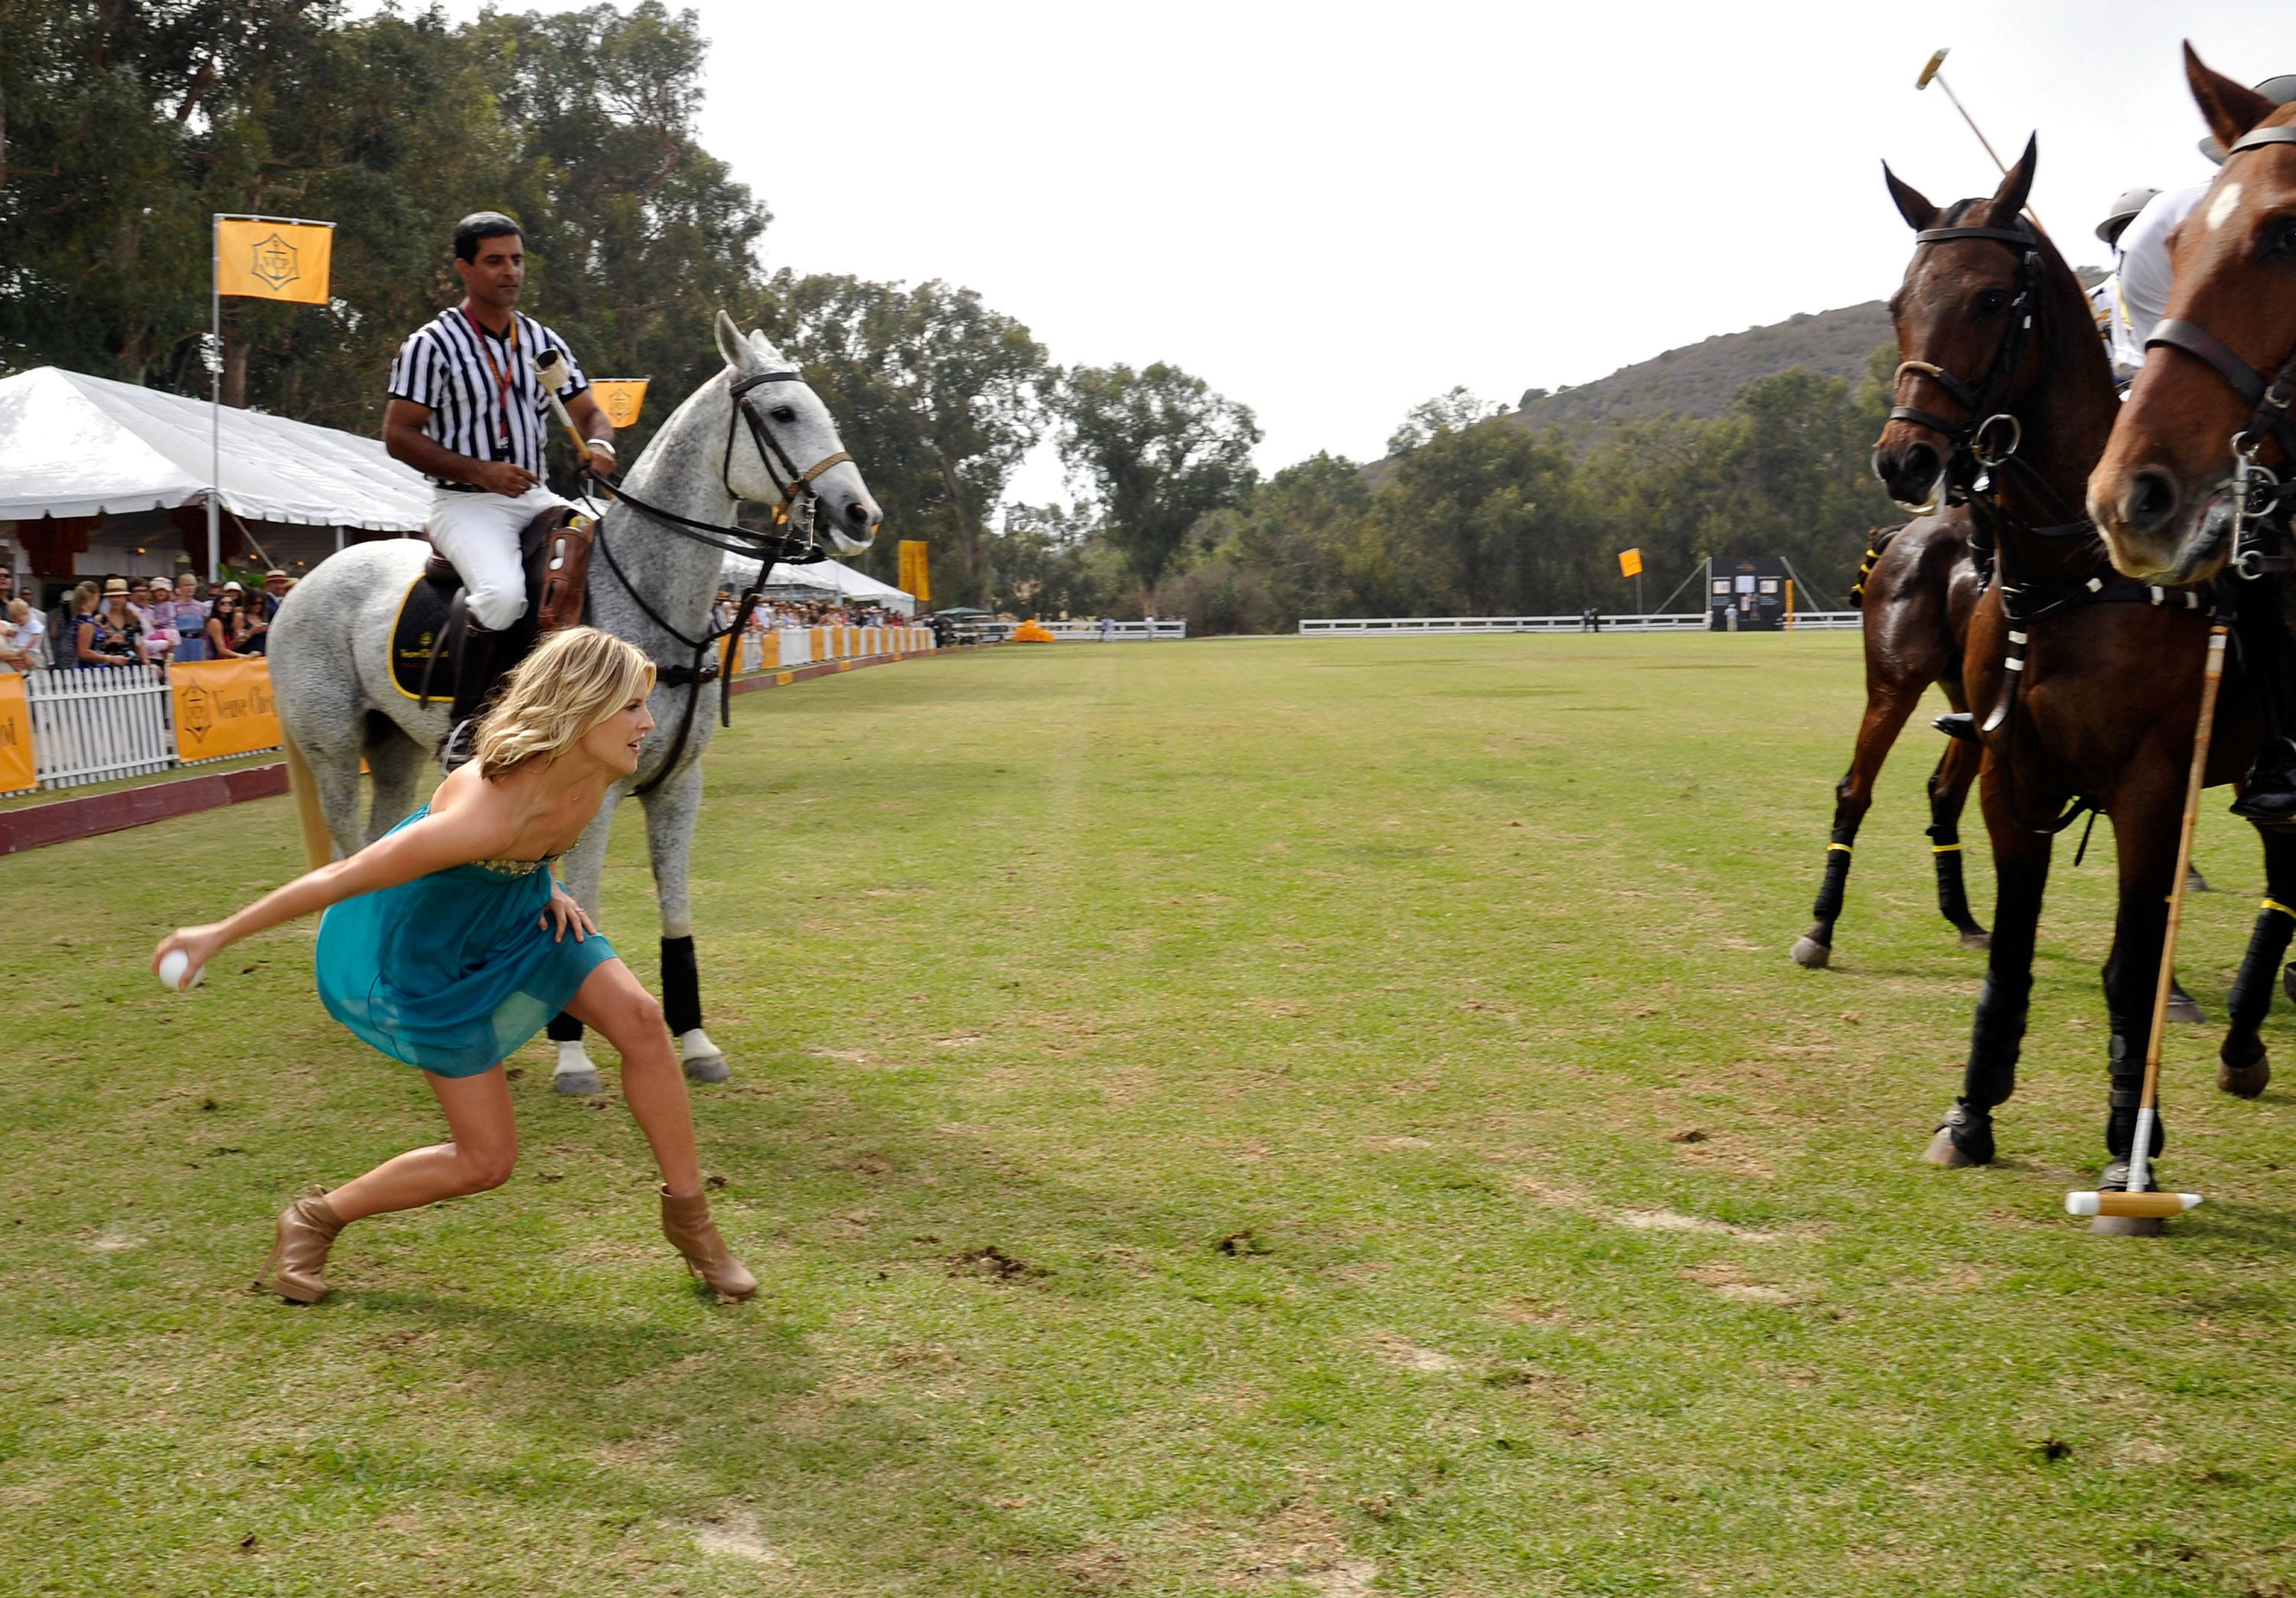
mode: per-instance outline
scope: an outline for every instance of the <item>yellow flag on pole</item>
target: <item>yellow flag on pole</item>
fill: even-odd
[[[1633,548],[1620,553],[1618,557],[1622,577],[1631,578],[1640,575],[1643,570],[1643,561],[1638,548]]]
[[[919,602],[930,602],[931,596],[928,570],[928,544],[924,541],[902,540],[898,547],[898,586]]]
[[[611,423],[618,430],[633,426],[638,419],[650,379],[602,379],[591,380],[591,388],[598,404]]]
[[[332,225],[219,217],[217,224],[217,287],[219,294],[312,304],[328,303],[332,234]]]

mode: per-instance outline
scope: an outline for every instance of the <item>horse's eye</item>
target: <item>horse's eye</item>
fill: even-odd
[[[2267,229],[2265,237],[2265,252],[2267,257],[2279,259],[2296,258],[2296,217],[2282,218]]]
[[[770,414],[774,420],[785,424],[794,422],[797,418],[794,408],[784,406],[773,408]]]
[[[1981,316],[1997,315],[2005,309],[2009,302],[2007,292],[1998,289],[1989,289],[1979,293],[1974,303],[1977,313]]]

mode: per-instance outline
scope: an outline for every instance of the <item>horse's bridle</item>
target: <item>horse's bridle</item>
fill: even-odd
[[[2210,366],[2252,407],[2248,422],[2229,440],[2234,467],[2223,484],[2232,507],[2234,551],[2231,564],[2240,576],[2251,580],[2276,571],[2296,570],[2296,556],[2269,555],[2250,534],[2251,526],[2283,517],[2296,495],[2296,478],[2286,483],[2256,458],[2267,438],[2280,444],[2283,472],[2296,469],[2296,424],[2292,424],[2292,406],[2296,406],[2296,351],[2268,381],[2227,345],[2197,324],[2179,318],[2162,318],[2146,339],[2146,348],[2158,345],[2177,348]],[[2296,145],[2296,127],[2275,127],[2253,129],[2228,147],[2226,160],[2243,151],[2273,145]]]
[[[782,500],[781,513],[800,534],[810,539],[819,495],[813,483],[826,470],[852,460],[849,453],[838,450],[801,471],[763,418],[747,398],[751,390],[766,384],[803,381],[800,372],[793,370],[746,376],[729,384],[732,404],[721,466],[721,479],[732,497],[742,498],[729,481],[736,417],[746,424],[760,460]]]
[[[658,684],[689,689],[669,752],[653,775],[630,791],[638,798],[649,794],[676,769],[690,735],[702,685],[714,677],[720,681],[720,722],[730,726],[731,671],[706,660],[712,645],[743,630],[776,561],[820,559],[827,553],[813,540],[818,496],[813,482],[831,467],[852,460],[840,449],[801,471],[747,397],[752,389],[768,383],[803,381],[800,373],[793,370],[750,375],[728,381],[731,401],[720,478],[731,498],[743,498],[729,481],[736,418],[746,423],[761,463],[783,500],[774,515],[790,532],[762,533],[738,526],[707,522],[649,504],[611,479],[599,478],[614,497],[643,517],[691,542],[760,561],[758,578],[744,593],[733,619],[725,628],[705,626],[699,637],[689,637],[660,614],[624,572],[608,543],[604,520],[599,521],[594,543],[619,583],[652,624],[693,651],[690,663],[658,666]]]
[[[1966,240],[1986,240],[2011,246],[2020,256],[2008,329],[1983,377],[1973,385],[1933,362],[1902,361],[1893,374],[1893,382],[1902,382],[1908,373],[1931,380],[1945,390],[1966,413],[1957,423],[1911,404],[1892,406],[1887,419],[1907,422],[1941,435],[1949,444],[1944,471],[1944,499],[1947,504],[1966,503],[1980,479],[2014,457],[2021,442],[2021,422],[2005,407],[2015,382],[2024,346],[2038,315],[2042,266],[2036,236],[2023,225],[2014,229],[1973,226],[1950,226],[1919,230],[1915,236],[1916,247]],[[1995,453],[1987,453],[1988,439],[2005,426],[2008,435]]]

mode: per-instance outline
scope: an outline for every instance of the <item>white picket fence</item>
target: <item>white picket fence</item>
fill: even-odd
[[[1577,615],[1555,616],[1353,619],[1302,619],[1299,625],[1300,635],[1390,636],[1480,633],[1576,633],[1587,630],[1587,624]],[[1710,627],[1705,612],[1685,613],[1603,615],[1599,627],[1603,632],[1706,632]],[[1862,613],[1852,611],[1833,612],[1799,612],[1792,618],[1792,631],[1857,629],[1862,626]]]
[[[32,720],[35,764],[39,789],[64,788],[163,771],[179,763],[165,669],[157,666],[133,666],[29,672],[24,677]]]
[[[1104,635],[1100,623],[1094,620],[1041,621],[1037,624],[1052,632],[1060,641],[1121,641],[1143,642],[1159,640],[1183,641],[1187,636],[1185,620],[1159,620],[1152,624],[1146,621],[1111,621]]]

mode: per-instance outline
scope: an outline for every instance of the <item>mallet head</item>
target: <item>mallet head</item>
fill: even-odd
[[[2107,1191],[2067,1192],[2065,1202],[2067,1212],[2075,1217],[2167,1217],[2177,1216],[2202,1203],[2202,1196],[2195,1193]]]

